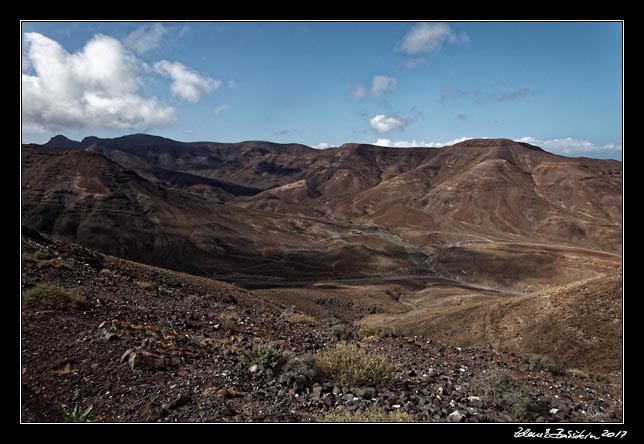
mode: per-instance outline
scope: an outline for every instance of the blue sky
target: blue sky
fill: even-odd
[[[22,113],[23,143],[41,143],[60,133],[77,140],[89,135],[113,137],[142,131],[184,141],[219,141],[268,140],[278,142],[296,142],[322,148],[352,142],[397,146],[438,146],[465,138],[500,137],[531,142],[551,151],[566,155],[622,159],[622,23],[468,22],[327,22],[188,22],[66,23],[24,22],[22,26]]]

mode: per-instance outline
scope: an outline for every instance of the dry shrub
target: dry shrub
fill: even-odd
[[[357,386],[391,386],[396,379],[397,367],[389,361],[386,356],[367,352],[366,350],[359,348],[354,344],[340,342],[333,348],[319,354],[317,358],[316,368],[319,375],[341,383]]]
[[[315,318],[311,316],[304,314],[300,313],[296,313],[291,316],[287,319],[288,322],[298,324],[304,324],[312,326],[316,326],[320,325],[319,321]]]
[[[416,422],[415,418],[409,414],[398,410],[394,410],[388,413],[377,407],[374,407],[366,411],[352,414],[346,411],[342,412],[334,412],[319,418],[318,422],[375,422]]]
[[[358,333],[360,337],[377,337],[381,338],[388,337],[397,337],[401,335],[397,328],[391,325],[381,324],[364,324],[359,327]]]
[[[25,292],[23,299],[23,306],[28,308],[41,309],[66,310],[80,308],[86,305],[85,298],[79,295],[68,292],[62,288],[51,285],[41,285]]]

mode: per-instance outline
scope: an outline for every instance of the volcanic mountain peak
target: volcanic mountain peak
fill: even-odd
[[[63,135],[57,135],[53,137],[46,143],[42,146],[53,147],[71,149],[84,149],[85,147],[82,142],[75,141],[70,139]]]
[[[377,145],[368,144],[356,143],[345,143],[338,147],[338,150],[347,150],[368,149],[382,149],[386,147],[384,147]]]
[[[510,139],[500,138],[494,139],[470,139],[451,145],[451,147],[470,148],[494,148],[505,147],[526,148],[531,150],[545,152],[545,150],[533,145],[523,142],[518,142]]]

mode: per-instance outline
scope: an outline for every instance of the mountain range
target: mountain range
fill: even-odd
[[[58,135],[42,146],[25,145],[22,154],[22,223],[42,232],[132,260],[210,276],[243,275],[280,278],[357,276],[430,272],[429,261],[454,257],[454,247],[460,247],[458,256],[479,254],[467,247],[512,243],[561,245],[621,254],[622,167],[619,161],[556,156],[531,145],[504,139],[474,139],[441,148],[400,149],[349,143],[336,148],[317,150],[301,145],[252,141],[230,144],[210,142],[185,143],[150,135],[139,134],[112,139],[88,137],[79,142]]]

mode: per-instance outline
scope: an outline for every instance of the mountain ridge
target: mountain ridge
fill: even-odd
[[[322,151],[340,149],[349,149],[362,147],[392,149],[434,149],[452,146],[457,147],[480,147],[500,145],[518,145],[528,149],[547,152],[540,147],[524,142],[520,142],[505,138],[477,138],[469,139],[449,145],[449,144],[437,147],[412,146],[408,147],[393,147],[364,143],[348,142],[336,147],[331,147],[319,150],[303,144],[295,143],[278,143],[261,140],[251,140],[236,142],[228,142],[196,141],[189,142],[176,140],[164,137],[142,133],[138,133],[111,138],[102,138],[95,136],[87,136],[80,141],[72,140],[62,134],[56,135],[41,146],[74,149],[85,149],[96,143],[102,142],[107,145],[128,144],[138,143],[147,145],[152,144],[158,146],[179,144],[188,145],[202,145],[213,144],[218,145],[241,146],[249,144],[264,144],[276,146],[300,146],[316,151]]]
[[[274,264],[268,269],[250,267],[255,272],[262,270],[270,275],[290,276],[282,265],[337,274],[340,262],[361,274],[388,273],[392,265],[416,272],[426,267],[419,258],[437,256],[474,263],[470,259],[482,253],[465,248],[457,252],[465,257],[445,253],[445,246],[474,237],[496,242],[554,243],[621,253],[621,163],[617,161],[560,157],[530,145],[503,139],[468,140],[448,147],[396,149],[364,144],[348,144],[322,151],[298,145],[247,142],[221,145],[215,142],[184,143],[148,135],[134,135],[112,139],[84,138],[86,148],[80,151],[75,141],[67,155],[81,178],[68,176],[65,186],[47,168],[69,175],[49,145],[23,149],[23,178],[29,189],[23,189],[23,216],[28,224],[49,234],[79,237],[90,213],[112,221],[119,213],[110,213],[103,199],[93,203],[86,192],[75,186],[78,181],[103,187],[116,196],[129,196],[123,205],[134,205],[138,200],[154,207],[155,242],[142,231],[135,237],[143,239],[137,255],[129,256],[122,246],[110,246],[106,252],[145,262],[143,246],[167,244],[169,233],[190,252],[190,258],[217,262],[216,249],[221,248],[249,265],[263,261]],[[89,164],[81,169],[77,157],[92,153],[136,174],[144,188],[135,190],[110,180],[108,170],[90,168]],[[299,228],[289,234],[279,228],[280,238],[261,238],[261,231],[277,225]],[[368,267],[349,265],[351,253],[363,258]],[[146,214],[132,210],[132,217],[149,227]],[[351,238],[351,231],[371,233],[362,239]],[[298,236],[301,231],[316,247],[312,248]],[[221,272],[225,262],[205,268]],[[248,263],[254,248],[264,252]],[[117,227],[111,227],[114,239],[122,236]],[[312,233],[310,224],[320,224],[318,232]],[[61,186],[60,194],[45,199]],[[91,222],[92,232],[99,229],[97,222]],[[164,261],[152,264],[177,267]],[[328,258],[315,263],[314,255]],[[69,140],[58,136],[51,143]],[[325,236],[334,242],[321,243]],[[281,246],[272,250],[271,243]]]

